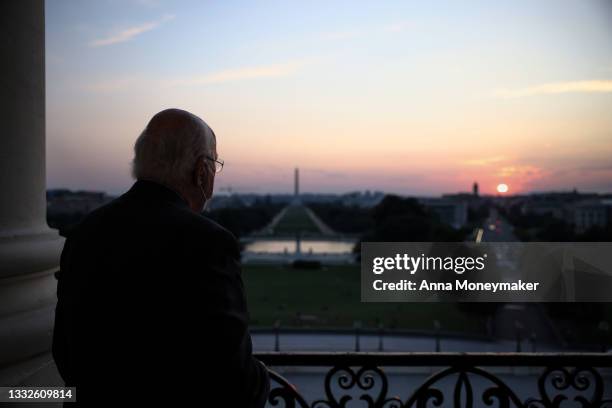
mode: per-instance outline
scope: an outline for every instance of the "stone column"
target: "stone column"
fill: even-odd
[[[54,311],[56,282],[53,274],[57,269],[63,241],[56,232],[48,227],[46,221],[45,166],[45,34],[43,0],[0,1],[0,196],[0,308],[0,385],[16,385],[27,377],[36,374],[36,367],[25,364],[35,356],[50,350]]]

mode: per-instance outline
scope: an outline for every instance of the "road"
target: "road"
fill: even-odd
[[[520,303],[508,303],[499,308],[493,320],[492,334],[500,339],[513,339],[518,335],[524,338],[535,338],[538,343],[554,344],[557,348],[562,349],[563,342],[554,328],[553,324],[543,311],[540,304]],[[520,242],[513,232],[513,226],[498,213],[497,209],[492,208],[489,216],[482,225],[483,233],[480,242]],[[518,266],[514,264],[514,259],[510,255],[509,247],[499,243],[495,248],[498,262],[505,262],[510,271],[514,270],[515,274],[508,273],[507,278],[517,279],[522,277]],[[521,350],[526,351],[522,344]]]
[[[483,224],[482,229],[483,229],[482,242],[515,242],[519,241],[513,232],[513,226],[504,219],[495,208],[491,208],[489,217],[488,217]]]

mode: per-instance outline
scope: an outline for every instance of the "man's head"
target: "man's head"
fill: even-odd
[[[186,200],[193,211],[199,212],[203,210],[207,200],[211,198],[214,186],[216,151],[216,137],[211,128],[200,118],[186,111],[178,109],[167,109],[158,113],[152,118],[136,141],[134,148],[135,154],[133,161],[132,174],[136,179],[151,180],[164,185],[176,191]]]

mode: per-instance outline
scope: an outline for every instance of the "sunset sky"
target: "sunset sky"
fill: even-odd
[[[299,166],[303,192],[343,192],[369,189],[411,195],[430,195],[469,190],[473,181],[478,181],[483,192],[492,194],[499,183],[508,184],[510,193],[577,188],[584,191],[612,192],[612,3],[607,1],[400,1],[396,2],[282,1],[271,2],[128,0],[72,1],[52,0],[46,1],[47,127],[47,175],[49,188],[64,187],[122,193],[133,183],[129,172],[135,139],[153,114],[167,107],[185,108],[200,116],[214,129],[218,139],[218,153],[227,165],[217,178],[216,191],[230,187],[237,192],[273,193],[292,192],[293,168]]]

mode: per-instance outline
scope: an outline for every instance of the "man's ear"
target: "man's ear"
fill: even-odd
[[[204,158],[201,155],[197,160],[195,166],[193,174],[195,186],[201,187],[202,180],[206,173],[206,169],[205,162]]]

